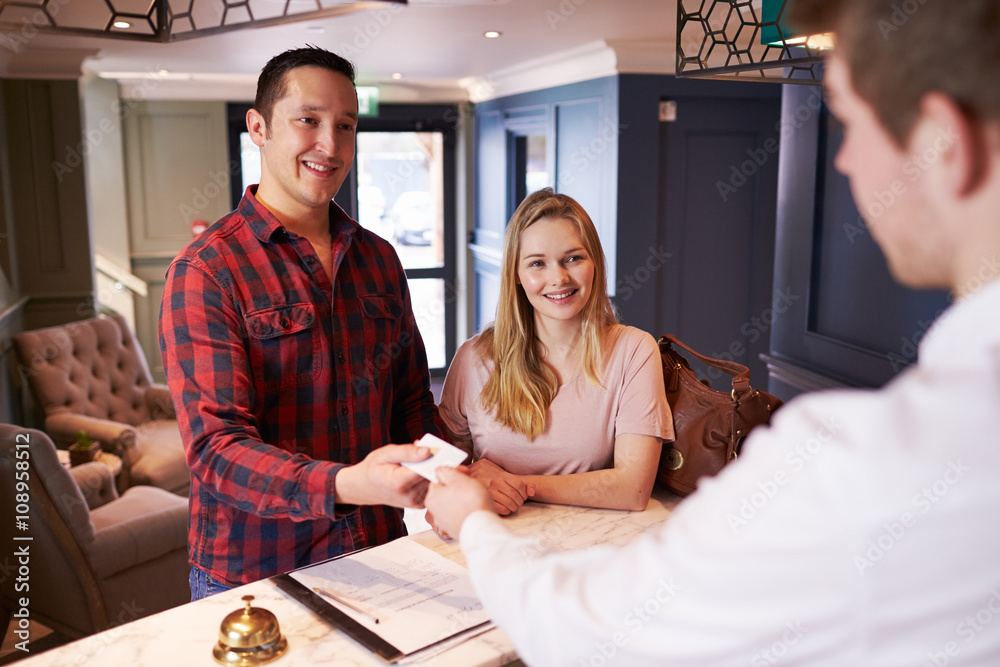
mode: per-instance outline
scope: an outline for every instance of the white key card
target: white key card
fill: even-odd
[[[429,458],[418,462],[404,462],[400,464],[433,482],[438,482],[434,471],[439,467],[455,467],[461,464],[467,457],[467,453],[432,434],[425,434],[416,444],[430,449],[432,454]]]

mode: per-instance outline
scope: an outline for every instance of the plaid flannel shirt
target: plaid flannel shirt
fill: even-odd
[[[192,476],[189,525],[190,562],[227,585],[244,584],[405,535],[401,510],[385,506],[334,505],[336,476],[341,467],[359,462],[374,449],[388,443],[410,443],[429,431],[438,435],[425,351],[412,311],[405,275],[392,245],[353,222],[335,203],[329,206],[335,282],[330,281],[309,241],[286,230],[256,199],[251,185],[237,208],[189,244],[168,268],[159,326],[161,352]]]

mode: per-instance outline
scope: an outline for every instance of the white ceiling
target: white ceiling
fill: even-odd
[[[12,77],[66,76],[65,68],[76,63],[100,76],[120,80],[124,93],[141,91],[147,98],[251,99],[259,70],[272,55],[310,42],[343,54],[357,65],[359,85],[381,85],[383,100],[414,101],[478,100],[620,72],[673,72],[676,0],[409,0],[409,5],[389,13],[384,9],[164,44],[38,34],[16,55],[8,49],[0,49],[0,70]],[[482,34],[489,29],[502,32],[500,39],[486,39]],[[391,79],[396,71],[404,76],[400,81]]]

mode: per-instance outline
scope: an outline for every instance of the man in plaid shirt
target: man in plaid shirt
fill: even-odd
[[[358,114],[353,65],[330,52],[313,47],[284,52],[270,61],[260,75],[254,108],[247,113],[247,127],[261,154],[261,184],[248,188],[237,210],[212,225],[181,252],[167,272],[159,329],[161,351],[192,475],[189,529],[192,600],[404,535],[402,507],[422,507],[427,482],[398,463],[425,459],[429,452],[410,443],[428,432],[438,434],[424,346],[414,319],[405,275],[392,245],[356,224],[332,200],[353,165]]]

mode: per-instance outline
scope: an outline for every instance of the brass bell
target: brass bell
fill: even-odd
[[[268,610],[251,607],[252,595],[246,595],[242,598],[246,606],[227,615],[221,624],[218,643],[213,650],[213,657],[219,664],[232,666],[249,667],[266,664],[281,656],[287,648],[287,641],[281,634],[276,617]]]

